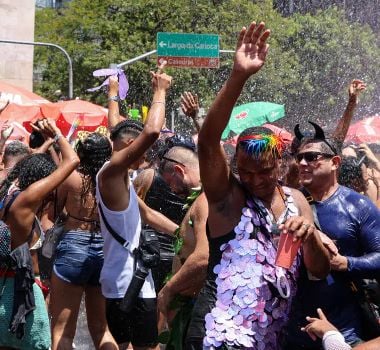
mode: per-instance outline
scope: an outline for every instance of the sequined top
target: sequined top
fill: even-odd
[[[206,335],[204,339],[204,349],[213,349],[225,345],[232,347],[260,350],[269,349],[280,349],[279,337],[288,318],[292,298],[296,292],[296,283],[300,258],[299,254],[290,269],[285,269],[275,266],[275,261],[277,249],[272,232],[273,228],[282,223],[291,216],[298,215],[298,210],[294,203],[290,189],[283,188],[286,198],[286,209],[277,222],[273,222],[273,217],[260,200],[256,198],[247,201],[247,206],[242,209],[241,220],[235,228],[235,238],[224,244],[219,248],[223,252],[221,262],[214,267],[214,272],[217,276],[216,281],[217,289],[215,307],[205,316],[206,328]]]

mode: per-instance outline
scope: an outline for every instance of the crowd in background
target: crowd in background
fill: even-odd
[[[165,63],[151,73],[153,96],[145,124],[119,115],[119,89],[117,77],[110,77],[108,95],[108,130],[81,135],[70,145],[53,120],[44,119],[33,122],[33,131],[28,142],[17,141],[7,142],[13,128],[3,125],[0,142],[2,161],[0,194],[0,349],[73,349],[80,303],[84,296],[89,330],[95,349],[159,349],[159,343],[166,343],[166,349],[282,349],[287,350],[348,349],[367,350],[380,348],[378,299],[364,296],[370,283],[377,293],[380,264],[380,150],[378,144],[344,143],[361,92],[367,87],[361,80],[353,80],[349,85],[347,107],[330,135],[311,120],[312,132],[301,129],[307,125],[295,125],[293,142],[285,142],[281,136],[264,127],[247,128],[236,138],[221,142],[221,136],[245,83],[264,66],[269,48],[267,42],[270,32],[263,23],[254,23],[240,32],[231,73],[211,106],[205,119],[199,117],[199,101],[194,86],[181,96],[181,109],[194,122],[195,138],[177,134],[168,129],[165,122],[165,101],[173,78],[164,72]],[[281,237],[289,234],[296,249],[288,267],[278,264]],[[367,304],[375,309],[362,311]],[[363,319],[369,315],[376,319]]]

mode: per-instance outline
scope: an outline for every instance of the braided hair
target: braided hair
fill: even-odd
[[[81,198],[83,204],[86,197],[90,192],[95,196],[96,180],[96,176],[98,172],[104,164],[104,163],[110,159],[112,152],[112,147],[110,142],[107,137],[99,133],[92,133],[83,140],[79,140],[76,146],[76,151],[80,160],[80,163],[77,170],[82,176],[82,189]]]

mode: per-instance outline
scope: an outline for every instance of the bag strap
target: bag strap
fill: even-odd
[[[22,191],[16,190],[18,191],[14,191],[11,195],[11,197],[7,203],[4,208],[3,219],[4,223],[6,221],[7,217],[8,214],[11,206],[13,204],[17,197],[21,192]]]
[[[309,204],[312,210],[313,214],[314,224],[317,229],[322,232],[320,223],[318,218],[317,211],[315,205],[315,201],[311,194],[303,187],[300,190],[305,197]]]
[[[100,203],[98,203],[98,207],[104,223],[107,229],[114,239],[118,242],[127,250],[130,243],[121,236],[111,227],[106,218],[103,211],[102,207]]]

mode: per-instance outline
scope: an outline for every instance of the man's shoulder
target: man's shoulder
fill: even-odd
[[[368,206],[374,206],[374,205],[370,198],[351,189],[340,185],[338,190],[336,194],[337,197],[344,201],[348,204],[352,204],[356,206],[358,208],[368,208]]]

